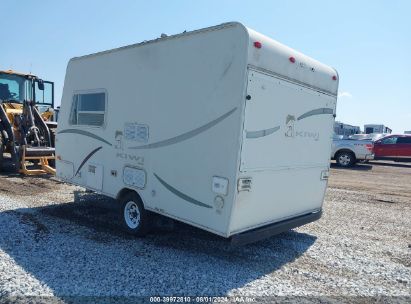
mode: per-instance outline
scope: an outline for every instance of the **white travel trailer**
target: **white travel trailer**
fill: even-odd
[[[128,232],[138,235],[145,234],[149,218],[147,210],[190,224],[227,238],[231,237],[234,244],[241,244],[257,240],[302,225],[320,218],[327,181],[338,86],[338,76],[335,70],[238,23],[228,23],[217,26],[161,38],[86,56],[71,59],[67,66],[57,138],[57,175],[60,179],[117,199],[122,207],[123,226]]]
[[[366,134],[377,133],[389,134],[393,131],[390,128],[382,124],[366,124],[368,125],[364,125],[364,130]]]

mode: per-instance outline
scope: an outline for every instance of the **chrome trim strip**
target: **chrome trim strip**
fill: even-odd
[[[223,120],[228,117],[232,114],[237,110],[237,107],[233,109],[214,120],[200,127],[182,134],[168,139],[153,143],[145,145],[132,147],[129,147],[129,149],[153,149],[175,144],[189,139],[213,127]]]
[[[177,196],[188,202],[198,206],[208,208],[212,208],[212,206],[208,205],[197,200],[187,195],[176,189],[167,183],[157,175],[158,174],[153,173],[154,175],[164,187]]]

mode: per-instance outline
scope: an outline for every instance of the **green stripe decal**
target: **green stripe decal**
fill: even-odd
[[[187,195],[176,189],[170,185],[158,176],[157,174],[153,173],[154,175],[164,187],[177,196],[188,202],[193,204],[199,206],[207,208],[212,208],[212,206],[208,205],[197,200]]]
[[[97,148],[90,152],[83,160],[80,165],[75,174],[76,177],[78,173],[79,173],[82,168],[91,157],[97,152],[101,149],[103,148],[101,146]]]
[[[276,127],[268,129],[256,131],[246,131],[246,138],[251,138],[251,139],[263,137],[272,134],[280,129],[280,126],[276,126]]]
[[[90,132],[82,130],[76,129],[66,129],[58,132],[58,134],[77,134],[85,136],[98,140],[111,146],[112,146],[112,144],[106,140]]]
[[[307,112],[298,117],[297,120],[299,120],[312,116],[326,114],[334,114],[334,113],[333,109],[329,108],[318,108],[320,109],[315,109]]]
[[[237,108],[234,108],[228,112],[208,123],[195,129],[177,136],[164,140],[150,144],[139,146],[131,147],[128,149],[145,149],[158,148],[166,146],[175,144],[189,139],[213,127],[235,112]]]

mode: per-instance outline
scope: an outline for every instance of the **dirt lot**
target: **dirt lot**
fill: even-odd
[[[322,220],[257,243],[233,250],[228,250],[224,240],[183,224],[178,224],[172,229],[161,224],[145,239],[136,239],[122,234],[118,228],[115,204],[109,199],[85,192],[80,188],[64,184],[52,179],[16,176],[4,174],[0,176],[0,296],[54,295],[58,297],[79,296],[226,295],[269,296],[342,296],[354,299],[359,296],[411,296],[411,164],[373,162],[350,169],[340,169],[332,166]]]

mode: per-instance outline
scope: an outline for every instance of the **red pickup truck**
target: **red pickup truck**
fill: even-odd
[[[374,142],[374,151],[375,155],[374,159],[379,160],[386,160],[403,161],[407,161],[405,162],[411,161],[411,135],[390,135],[382,138]]]

